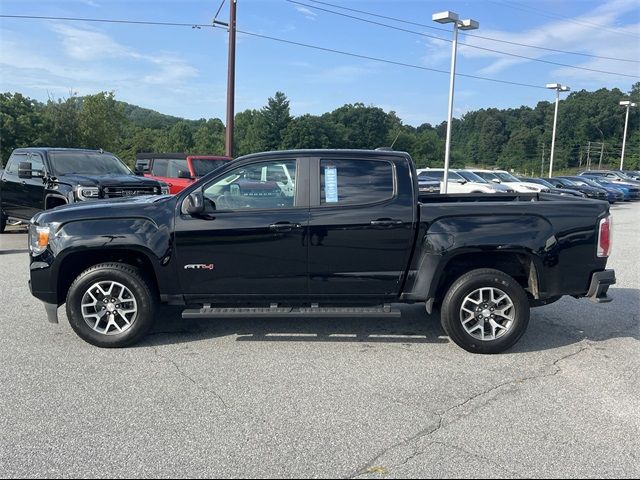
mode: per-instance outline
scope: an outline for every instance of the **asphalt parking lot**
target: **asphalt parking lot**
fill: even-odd
[[[251,320],[181,321],[177,309],[163,309],[154,333],[139,346],[122,350],[101,350],[82,342],[71,330],[61,309],[61,325],[48,325],[42,305],[29,294],[25,230],[13,228],[0,238],[0,473],[1,477],[385,477],[640,477],[640,341],[640,203],[612,206],[614,221],[614,251],[609,265],[616,269],[618,284],[610,290],[615,302],[599,305],[570,298],[533,310],[530,328],[517,346],[506,354],[491,356],[470,355],[444,337],[436,315],[428,316],[420,306],[403,307],[402,320]]]

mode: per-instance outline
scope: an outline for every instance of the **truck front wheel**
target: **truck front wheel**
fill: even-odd
[[[68,318],[71,326],[78,336],[92,345],[104,348],[124,347],[132,344],[144,337],[153,324],[156,301],[155,293],[138,269],[129,265],[120,263],[104,263],[92,267],[82,272],[72,284],[67,295],[66,308]]]
[[[441,312],[441,321],[443,328],[452,341],[467,351],[474,353],[491,354],[503,352],[515,344],[525,332],[529,321],[530,310],[526,293],[516,280],[503,272],[493,269],[475,269],[463,275],[455,281],[448,291],[443,301]]]

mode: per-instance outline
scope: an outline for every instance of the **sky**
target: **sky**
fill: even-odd
[[[432,13],[449,10],[480,22],[480,29],[469,33],[489,38],[635,62],[551,52],[461,34],[456,72],[529,85],[511,85],[460,76],[456,78],[454,116],[482,108],[514,108],[556,98],[554,92],[541,88],[548,83],[564,83],[574,90],[618,87],[626,93],[640,76],[640,0],[591,1],[587,0],[495,0],[473,1],[439,0],[323,0],[328,3],[423,24],[415,25],[391,21],[305,0],[297,4],[284,0],[238,0],[238,29],[263,35],[413,65],[409,67],[322,51],[241,34],[237,40],[236,111],[262,107],[276,91],[282,91],[290,98],[292,115],[322,114],[348,103],[360,102],[395,112],[407,124],[417,126],[423,123],[440,124],[447,116],[451,43],[436,38],[451,39],[451,25],[439,25],[431,21]],[[0,91],[16,91],[38,100],[113,91],[118,99],[182,118],[225,118],[228,34],[224,29],[154,26],[0,18]],[[1,0],[1,15],[28,15],[210,24],[222,0]],[[612,72],[608,74],[565,67],[478,49],[473,45],[540,60]],[[311,8],[315,6],[398,27],[393,29]],[[228,20],[230,0],[226,0],[218,19]]]

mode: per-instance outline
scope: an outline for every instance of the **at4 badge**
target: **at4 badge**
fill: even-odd
[[[185,271],[186,270],[214,270],[216,265],[212,264],[189,264],[184,266]]]

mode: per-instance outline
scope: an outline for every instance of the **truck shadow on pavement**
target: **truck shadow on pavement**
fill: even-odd
[[[140,346],[154,346],[178,344],[236,335],[238,342],[304,342],[403,344],[441,344],[450,343],[440,325],[439,311],[428,316],[422,305],[401,306],[402,317],[398,319],[374,318],[252,318],[238,319],[226,318],[187,320],[181,318],[182,308],[164,307],[158,312],[156,324],[149,336]],[[507,354],[521,353],[554,349],[578,343],[584,340],[598,342],[625,337],[640,340],[640,291],[635,289],[613,288],[609,291],[615,302],[607,304],[596,304],[584,299],[564,298],[554,304],[532,310],[530,324],[524,336]]]

